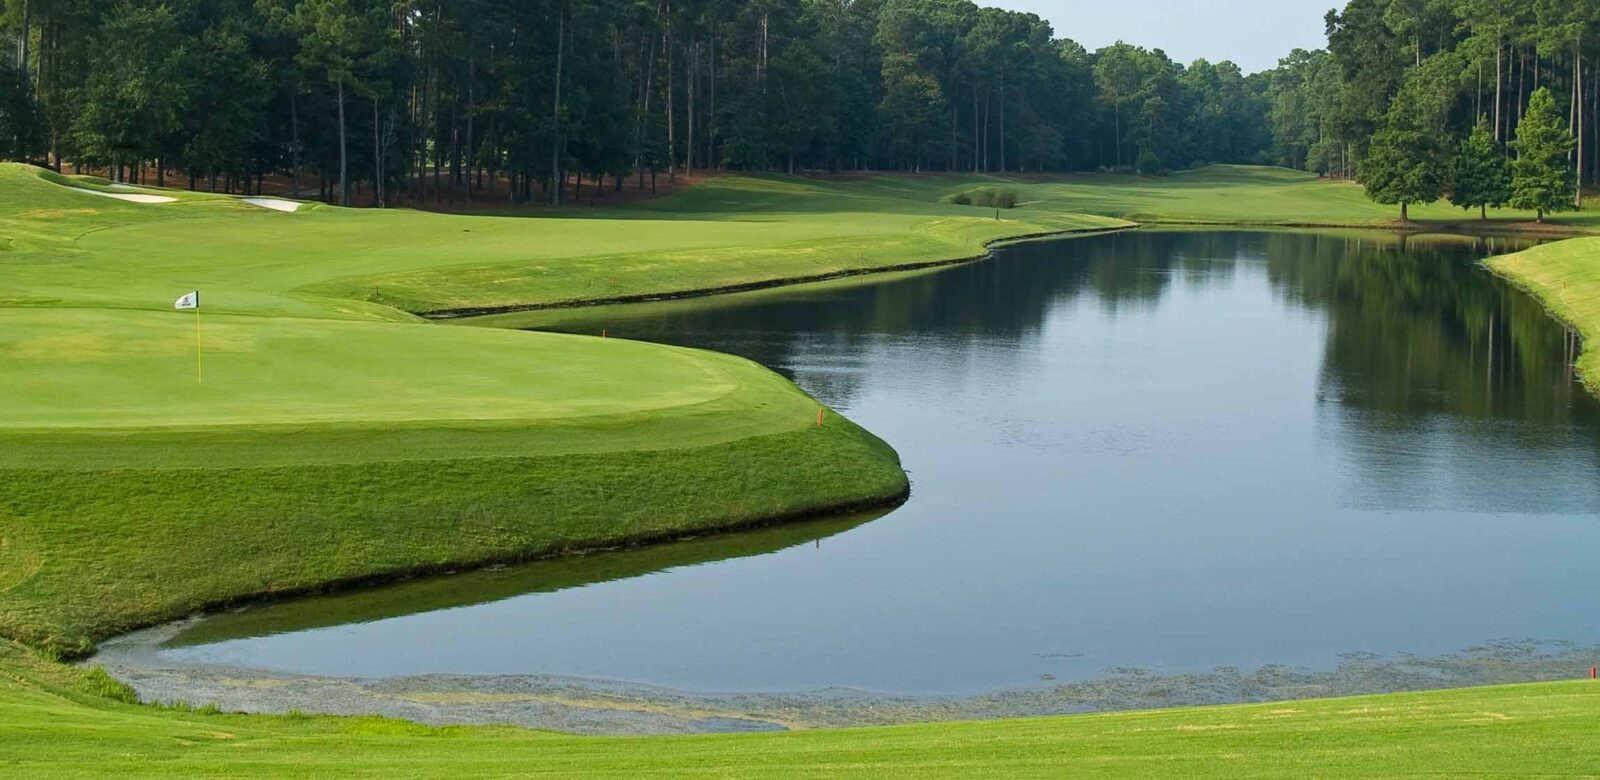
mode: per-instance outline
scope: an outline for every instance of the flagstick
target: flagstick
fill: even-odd
[[[197,304],[195,309],[196,313],[196,336],[197,358],[197,384],[203,384],[202,352],[200,310]]]

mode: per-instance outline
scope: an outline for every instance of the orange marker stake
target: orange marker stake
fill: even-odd
[[[1600,679],[1600,667],[1591,666],[1590,674],[1590,679]]]
[[[607,338],[607,330],[603,328],[602,333],[602,339]]]
[[[817,426],[822,428],[824,419],[824,410],[819,407],[817,414]]]

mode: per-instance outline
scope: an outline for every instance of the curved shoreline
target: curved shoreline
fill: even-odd
[[[279,590],[251,592],[205,602],[197,608],[174,614],[131,621],[127,627],[103,636],[93,637],[95,645],[80,652],[65,652],[56,654],[63,661],[79,661],[91,659],[99,652],[101,643],[180,622],[200,619],[225,611],[269,605],[313,596],[337,594],[374,588],[420,578],[446,576],[504,566],[529,564],[631,550],[693,539],[728,535],[823,517],[896,508],[911,496],[911,485],[908,479],[903,489],[895,493],[808,508],[794,512],[753,518],[704,528],[685,528],[594,542],[576,542],[552,548],[421,565],[330,580],[316,584]]]
[[[599,306],[657,302],[708,297],[868,276],[955,266],[985,261],[993,257],[993,249],[1010,244],[1043,239],[1088,236],[1130,231],[1143,227],[1136,222],[1123,226],[1073,229],[1022,234],[986,241],[984,253],[968,257],[859,268],[807,276],[779,278],[739,284],[677,291],[535,304],[514,304],[498,306],[453,308],[410,313],[428,320],[441,321],[536,311],[575,309]]]
[[[171,623],[110,640],[103,655],[90,660],[133,688],[143,701],[260,714],[382,715],[432,725],[510,724],[527,728],[596,735],[647,735],[829,729],[1271,702],[1572,679],[1574,669],[1587,666],[1600,647],[1528,639],[1491,641],[1453,653],[1428,657],[1347,652],[1329,667],[1312,669],[1269,664],[1248,670],[1225,666],[1206,671],[1162,673],[1151,669],[1112,667],[1080,679],[970,694],[906,694],[840,687],[814,690],[698,692],[624,680],[541,674],[428,674],[369,678],[286,673],[245,667],[165,660],[159,657],[159,643],[187,625]]]
[[[1593,396],[1600,397],[1600,353],[1592,354],[1580,348],[1600,327],[1600,311],[1581,310],[1566,300],[1572,294],[1590,297],[1600,295],[1600,288],[1593,280],[1574,275],[1573,269],[1555,269],[1551,266],[1524,268],[1519,266],[1531,255],[1557,254],[1556,262],[1562,262],[1585,238],[1555,243],[1517,253],[1488,258],[1482,264],[1486,270],[1537,300],[1548,316],[1578,336],[1580,346],[1574,365],[1580,381]],[[1600,239],[1590,238],[1586,242],[1600,244]]]
[[[1561,225],[1470,221],[1355,224],[1332,222],[1266,222],[1179,220],[1169,219],[1138,221],[1120,217],[1110,217],[1129,223],[1121,226],[1081,228],[1029,233],[987,240],[983,254],[966,257],[850,269],[823,274],[777,278],[746,283],[666,292],[537,303],[451,308],[409,312],[429,321],[465,320],[496,315],[690,299],[764,290],[874,275],[958,266],[992,259],[994,249],[1011,244],[1048,239],[1085,237],[1148,229],[1222,229],[1298,231],[1311,230],[1349,230],[1379,232],[1407,236],[1436,234],[1491,238],[1544,238],[1560,240],[1592,235],[1591,231]]]

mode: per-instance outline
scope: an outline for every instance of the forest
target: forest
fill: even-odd
[[[654,187],[657,179],[701,170],[1029,172],[1110,170],[1156,174],[1212,163],[1276,164],[1363,182],[1376,201],[1406,206],[1450,196],[1467,209],[1511,204],[1545,213],[1578,205],[1583,182],[1599,178],[1596,65],[1600,0],[1356,0],[1326,14],[1327,48],[1293,51],[1273,70],[1247,75],[1231,62],[1176,63],[1161,50],[1120,43],[1090,52],[1035,15],[975,5],[967,0],[1,0],[0,29],[14,55],[0,58],[0,156],[145,183],[249,192],[269,176],[285,176],[296,194],[362,206],[461,198],[561,204],[602,188]]]

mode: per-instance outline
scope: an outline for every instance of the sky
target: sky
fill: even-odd
[[[1233,60],[1247,73],[1271,68],[1294,48],[1312,49],[1325,47],[1324,16],[1333,6],[1343,6],[1343,0],[978,0],[979,5],[990,5],[1034,13],[1051,22],[1057,36],[1071,38],[1092,51],[1120,40],[1143,47],[1164,49],[1171,59],[1186,64],[1202,57],[1212,61]]]

